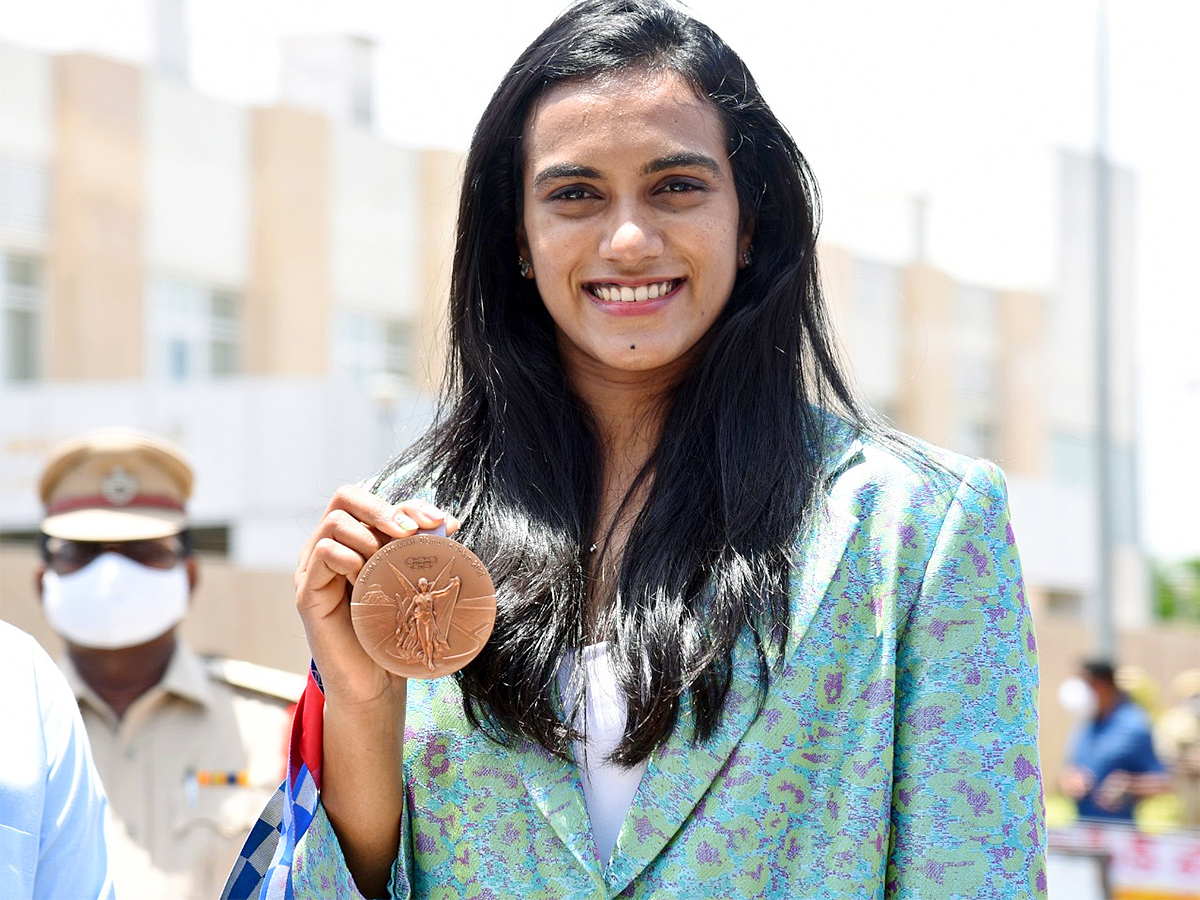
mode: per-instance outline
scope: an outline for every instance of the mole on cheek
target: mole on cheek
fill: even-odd
[[[635,345],[631,344],[630,347],[631,350],[633,350],[635,349]]]

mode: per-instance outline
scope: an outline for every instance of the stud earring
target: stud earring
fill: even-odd
[[[752,259],[752,248],[748,248],[741,254],[741,260],[744,267],[750,266]]]
[[[518,266],[521,276],[528,279],[532,278],[533,272],[531,263],[523,257],[519,255],[518,260]]]

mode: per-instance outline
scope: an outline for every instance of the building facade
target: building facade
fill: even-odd
[[[1033,603],[1089,627],[1099,586],[1100,537],[1098,533],[1096,355],[1093,159],[1064,152],[1058,156],[1058,266],[1053,282],[1042,292],[966,283],[918,258],[901,263],[865,258],[839,247],[821,247],[824,282],[841,343],[862,393],[879,413],[901,430],[960,453],[992,459],[1001,465],[1007,477]],[[1150,622],[1147,570],[1138,535],[1135,484],[1132,231],[1133,187],[1131,175],[1117,170],[1112,174],[1113,230],[1109,271],[1113,313],[1110,331],[1110,478],[1115,526],[1114,619],[1118,628],[1145,628]]]
[[[1051,792],[1074,724],[1057,702],[1057,688],[1096,647],[1095,619],[1101,557],[1097,482],[1093,220],[1094,171],[1088,158],[1062,153],[1059,159],[1059,238],[1057,275],[1044,293],[965,283],[917,258],[904,263],[861,257],[841,247],[823,246],[820,251],[824,284],[841,345],[864,398],[899,430],[961,453],[992,459],[1004,470],[1040,652],[1042,760]],[[1112,329],[1109,336],[1112,410],[1110,459],[1115,527],[1113,602],[1117,660],[1140,667],[1161,685],[1195,662],[1195,635],[1160,626],[1151,621],[1146,563],[1136,527],[1132,338],[1132,179],[1119,171],[1113,177]]]
[[[300,547],[336,486],[368,477],[427,423],[444,355],[442,332],[461,156],[447,151],[406,148],[381,139],[370,127],[368,46],[353,39],[296,43],[287,105],[247,109],[199,95],[172,69],[152,71],[85,54],[55,56],[0,44],[0,615],[56,646],[39,613],[31,576],[39,509],[34,487],[44,454],[57,440],[107,424],[139,427],[176,440],[192,458],[198,478],[191,508],[203,557],[202,582],[185,628],[196,648],[302,672],[308,656],[293,606],[291,573]],[[1089,648],[1087,619],[1097,586],[1093,281],[1091,161],[1064,153],[1060,159],[1060,267],[1045,293],[964,283],[918,259],[903,263],[866,258],[834,246],[821,247],[823,273],[838,333],[862,392],[897,428],[963,453],[995,459],[1005,470],[1040,639],[1056,653],[1043,655],[1043,683],[1053,688]],[[1118,532],[1116,598],[1123,650],[1171,670],[1173,638],[1149,638],[1145,573],[1135,523],[1131,316],[1132,180],[1119,172],[1114,178],[1112,378]],[[1057,760],[1067,730],[1050,693],[1043,701],[1046,761]],[[340,66],[344,88],[327,92],[328,70]]]
[[[88,428],[117,424],[143,428],[179,441],[197,468],[197,489],[191,508],[209,571],[227,571],[237,590],[201,584],[195,627],[219,639],[216,623],[231,621],[233,610],[274,608],[294,632],[288,577],[303,538],[336,485],[367,477],[419,430],[430,414],[432,386],[442,370],[441,309],[446,290],[460,156],[451,152],[405,148],[380,139],[360,117],[345,119],[295,105],[247,109],[202,96],[171,75],[81,53],[55,56],[0,44],[0,585],[0,613],[54,643],[37,616],[29,575],[39,510],[33,486],[48,447]],[[234,645],[201,648],[302,667],[303,649],[270,659]],[[246,586],[266,579],[262,603]]]

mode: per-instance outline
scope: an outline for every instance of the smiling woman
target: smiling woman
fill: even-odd
[[[741,216],[722,122],[713,106],[674,71],[634,70],[584,83],[566,83],[546,92],[537,102],[523,135],[523,210],[517,249],[530,263],[539,294],[555,324],[563,363],[573,388],[586,398],[595,388],[587,380],[609,381],[618,373],[638,372],[643,389],[668,390],[693,361],[692,352],[723,310],[733,288],[738,263],[750,247],[751,224]]]
[[[292,772],[259,837],[231,878],[227,896],[766,897],[1038,898],[1045,895],[1034,646],[1001,473],[989,463],[958,458],[887,431],[860,405],[834,355],[816,266],[816,188],[804,159],[737,56],[711,30],[660,0],[586,0],[563,13],[516,61],[483,114],[466,165],[450,298],[451,351],[440,419],[372,485],[339,490],[304,550],[296,576],[297,600],[316,666],[293,737]],[[383,543],[443,525],[483,560],[496,586],[495,629],[477,657],[452,677],[408,682],[376,664],[353,636],[346,589]]]

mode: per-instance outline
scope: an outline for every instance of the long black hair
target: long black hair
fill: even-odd
[[[836,360],[821,294],[815,251],[819,201],[815,182],[793,139],[770,111],[744,63],[713,31],[662,0],[585,0],[566,11],[536,39],[509,70],[483,114],[466,160],[450,295],[450,356],[436,425],[388,467],[381,481],[394,501],[431,486],[435,501],[458,512],[464,523],[458,537],[481,557],[497,583],[498,617],[490,643],[457,677],[470,721],[504,744],[525,736],[564,757],[576,732],[563,716],[555,679],[565,650],[581,650],[587,639],[588,551],[597,521],[602,461],[590,413],[568,387],[557,349],[554,327],[533,284],[518,271],[517,227],[522,187],[522,132],[534,103],[552,86],[632,70],[678,72],[716,109],[724,126],[742,219],[753,224],[753,262],[739,272],[729,301],[704,342],[698,360],[669,398],[660,442],[642,474],[648,493],[627,540],[612,603],[592,638],[606,640],[628,705],[627,731],[611,759],[629,765],[646,758],[676,727],[682,695],[692,692],[698,741],[713,733],[730,685],[733,646],[745,631],[756,637],[762,677],[767,676],[765,647],[787,639],[789,553],[817,501],[828,407],[864,426],[868,421]]]

